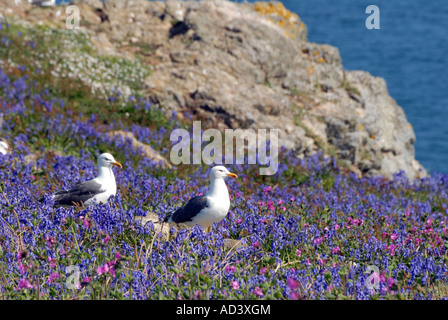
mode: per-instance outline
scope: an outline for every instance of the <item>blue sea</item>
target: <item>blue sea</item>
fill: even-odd
[[[447,0],[288,0],[281,1],[286,8],[298,14],[308,27],[308,38],[310,42],[330,44],[339,48],[345,70],[365,70],[386,80],[390,94],[405,111],[408,120],[412,125],[417,137],[415,146],[417,160],[429,171],[448,172],[448,7]],[[377,5],[380,11],[380,29],[367,30],[365,23],[368,16],[365,9],[370,5]]]

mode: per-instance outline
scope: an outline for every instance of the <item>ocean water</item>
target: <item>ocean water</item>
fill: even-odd
[[[417,160],[429,171],[448,172],[448,4],[446,0],[281,0],[285,7],[298,14],[308,27],[308,40],[317,43],[325,43],[338,47],[343,61],[344,68],[350,70],[364,70],[385,79],[390,94],[405,111],[408,120],[412,125],[417,137],[415,147]],[[367,30],[365,20],[370,15],[365,12],[368,5],[377,5],[380,10],[380,29]]]

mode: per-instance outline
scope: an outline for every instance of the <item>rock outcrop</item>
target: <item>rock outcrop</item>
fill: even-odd
[[[74,3],[80,7],[81,27],[91,33],[94,44],[105,53],[131,57],[138,56],[153,67],[153,72],[146,79],[146,95],[163,109],[175,111],[180,116],[186,111],[207,124],[202,127],[227,128],[280,129],[279,143],[294,151],[300,157],[323,150],[326,154],[335,156],[352,170],[363,175],[384,175],[389,177],[403,169],[410,179],[426,176],[426,171],[415,159],[414,152],[415,134],[402,109],[389,95],[385,81],[366,72],[344,70],[338,49],[326,44],[320,45],[307,42],[307,30],[300,18],[283,7],[281,3],[266,3],[244,4],[225,1],[168,1],[164,2],[111,0],[103,2],[94,0],[80,1]],[[11,8],[4,15],[15,15],[32,23],[44,22],[56,27],[64,27],[66,17],[55,13],[60,7],[49,9],[31,8],[23,9]],[[0,10],[4,8],[5,0],[0,0]]]

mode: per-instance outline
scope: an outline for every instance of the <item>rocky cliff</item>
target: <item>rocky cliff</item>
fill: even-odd
[[[207,123],[203,127],[255,129],[264,128],[280,129],[279,139],[281,144],[294,151],[300,157],[312,154],[320,150],[337,158],[351,170],[364,175],[384,175],[389,177],[401,169],[412,179],[425,176],[426,172],[414,157],[415,134],[402,109],[388,93],[385,81],[366,72],[344,70],[338,49],[326,44],[307,43],[307,28],[298,16],[285,9],[281,3],[266,3],[244,4],[225,1],[169,1],[163,2],[111,0],[104,1],[75,1],[81,13],[81,28],[87,31],[98,50],[104,54],[123,56],[131,59],[138,57],[152,67],[152,72],[145,80],[145,95],[165,110],[176,111],[180,118],[186,112]],[[6,0],[0,0],[0,11],[3,16],[26,21],[32,24],[45,24],[58,28],[65,28],[67,16],[65,7],[39,8],[23,2],[17,6]]]

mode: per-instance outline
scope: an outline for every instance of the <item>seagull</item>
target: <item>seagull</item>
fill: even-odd
[[[230,200],[228,190],[224,180],[226,177],[239,178],[236,174],[230,172],[223,166],[216,166],[211,169],[209,174],[210,184],[209,191],[203,196],[197,196],[190,199],[184,206],[179,208],[170,215],[165,218],[164,222],[185,223],[189,228],[197,224],[209,229],[214,222],[219,222],[225,218],[230,208]]]
[[[94,179],[78,183],[68,190],[65,190],[57,192],[52,196],[56,205],[70,206],[76,203],[84,203],[85,206],[89,206],[96,203],[106,203],[110,196],[115,195],[117,190],[115,178],[114,174],[112,170],[112,166],[116,166],[122,168],[121,164],[115,160],[113,156],[109,153],[103,153],[98,158],[97,164],[98,168],[98,176]]]

